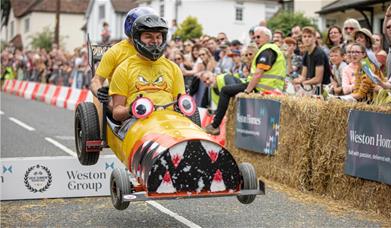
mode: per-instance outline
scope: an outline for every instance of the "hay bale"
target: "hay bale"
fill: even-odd
[[[277,153],[272,156],[239,149],[234,145],[236,113],[236,99],[231,102],[228,112],[227,131],[227,147],[238,162],[249,162],[253,164],[259,176],[271,180],[293,187],[306,192],[310,191],[336,200],[340,200],[355,207],[366,210],[372,210],[391,219],[391,186],[372,181],[344,175],[344,166],[346,154],[348,118],[349,110],[353,109],[386,113],[391,113],[391,107],[370,105],[359,103],[349,103],[336,100],[324,101],[306,97],[280,96],[274,97],[255,94],[247,95],[240,93],[240,97],[260,99],[272,99],[281,101],[280,124],[280,132]]]
[[[231,103],[228,111],[227,132],[227,147],[239,162],[245,161],[253,163],[258,175],[270,180],[276,181],[301,190],[306,191],[311,190],[311,160],[312,142],[314,134],[314,128],[319,121],[317,113],[322,111],[321,101],[314,99],[304,97],[280,96],[275,97],[267,96],[263,96],[256,94],[247,95],[241,94],[240,97],[260,99],[274,99],[281,102],[280,121],[280,126],[278,148],[276,154],[272,156],[239,149],[234,145],[235,127],[236,100]]]

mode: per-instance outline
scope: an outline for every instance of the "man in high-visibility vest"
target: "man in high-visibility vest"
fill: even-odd
[[[248,94],[253,91],[258,92],[277,89],[281,91],[283,90],[285,82],[286,70],[286,62],[283,54],[275,44],[271,44],[270,42],[272,38],[272,33],[268,28],[261,26],[254,28],[254,40],[259,49],[252,62],[251,71],[247,83],[241,84],[227,85],[223,87],[220,93],[220,98],[214,119],[212,123],[205,127],[205,131],[210,134],[215,135],[221,134],[219,127],[228,108],[230,98],[236,96],[239,92],[244,92]]]
[[[210,93],[210,98],[211,104],[210,109],[215,110],[217,107],[220,97],[220,92],[223,87],[227,85],[240,84],[246,83],[245,79],[241,78],[238,74],[234,75],[228,73],[220,74],[216,76],[211,72],[210,71],[206,71],[202,73],[200,77],[201,81],[203,81],[205,85],[209,87]]]

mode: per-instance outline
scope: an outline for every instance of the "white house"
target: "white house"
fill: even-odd
[[[92,43],[97,43],[101,42],[101,37],[100,35],[103,27],[103,23],[106,22],[109,24],[109,28],[111,32],[110,40],[119,40],[126,37],[123,31],[123,26],[124,20],[128,11],[138,6],[135,0],[90,0],[85,16],[87,22],[86,27],[86,31],[89,35]]]
[[[220,32],[225,32],[231,40],[236,39],[245,40],[248,35],[249,29],[255,25],[259,24],[260,21],[269,19],[277,12],[280,7],[279,1],[255,0],[139,0],[138,3],[142,6],[148,6],[154,9],[169,22],[170,26],[172,20],[176,19],[179,24],[190,15],[197,18],[199,23],[203,26],[203,33],[210,35],[215,36]]]
[[[56,0],[11,0],[11,9],[7,25],[2,28],[1,34],[2,40],[9,41],[14,40],[17,36],[21,41],[24,48],[31,48],[30,44],[31,40],[30,36],[34,35],[39,32],[42,32],[45,27],[49,27],[53,32],[55,27],[56,7]],[[84,14],[88,4],[88,0],[61,0],[60,19],[60,38],[63,37],[62,42],[64,50],[72,51],[74,48],[82,46],[84,42],[84,33],[81,29],[85,23]]]

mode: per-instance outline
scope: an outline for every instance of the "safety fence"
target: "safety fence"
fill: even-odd
[[[40,83],[27,81],[15,80],[6,80],[3,85],[2,90],[3,92],[11,94],[22,97],[26,99],[41,101],[51,105],[72,110],[75,110],[76,106],[81,102],[88,101],[92,101],[93,95],[89,90],[83,89],[77,89],[69,87],[57,85]]]

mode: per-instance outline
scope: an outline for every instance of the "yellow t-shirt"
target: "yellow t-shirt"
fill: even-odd
[[[135,100],[139,94],[143,94],[143,96],[151,99],[154,105],[164,105],[171,102],[176,99],[178,94],[184,94],[185,92],[184,79],[181,71],[177,65],[164,57],[159,58],[158,60],[154,62],[143,59],[137,55],[128,58],[117,67],[112,78],[109,91],[109,95],[120,95],[128,97],[126,105],[130,105]]]
[[[96,71],[96,74],[100,76],[109,80],[110,81],[112,77],[114,71],[116,67],[120,65],[120,63],[124,61],[128,57],[136,55],[137,52],[133,45],[126,39],[125,39],[112,46],[103,56],[101,61],[100,62]]]

